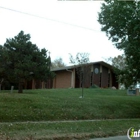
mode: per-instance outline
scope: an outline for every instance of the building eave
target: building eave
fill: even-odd
[[[60,68],[57,68],[51,69],[52,72],[66,70],[70,70],[81,66],[79,65],[71,65],[73,66],[68,66]],[[98,64],[102,64],[100,65],[105,66],[111,69],[112,70],[115,68],[111,65],[103,61],[98,61],[96,62],[91,62],[87,64],[89,65]],[[87,65],[86,63],[85,65]]]

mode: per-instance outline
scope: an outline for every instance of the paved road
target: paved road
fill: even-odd
[[[130,140],[126,137],[128,136],[115,136],[115,137],[101,138],[89,139],[92,140]],[[139,138],[134,138],[131,140],[140,140],[140,136]]]

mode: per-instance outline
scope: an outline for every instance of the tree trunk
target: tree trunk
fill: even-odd
[[[82,84],[82,99],[84,95],[84,91],[83,82]]]
[[[0,93],[1,91],[2,84],[4,80],[3,77],[0,83]]]
[[[1,91],[1,82],[0,84],[0,93]]]
[[[18,89],[18,93],[23,93],[23,83],[21,82],[19,82]]]
[[[82,75],[82,82],[81,80],[82,88],[81,86],[82,90],[82,97],[81,95],[82,99],[84,95],[84,83],[83,79],[84,80]]]

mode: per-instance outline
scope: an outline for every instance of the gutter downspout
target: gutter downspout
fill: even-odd
[[[71,88],[74,88],[73,81],[73,71],[71,70],[66,69],[66,71],[71,72]]]

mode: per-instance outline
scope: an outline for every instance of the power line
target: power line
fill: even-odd
[[[101,32],[100,31],[90,28],[78,25],[69,23],[62,21],[54,19],[49,18],[36,15],[29,13],[16,10],[13,9],[0,6],[1,9],[9,10],[13,12],[18,12],[16,13],[24,14],[30,16],[32,16],[38,18],[47,20],[59,23],[67,25],[76,27],[84,29],[93,31],[97,32]]]

